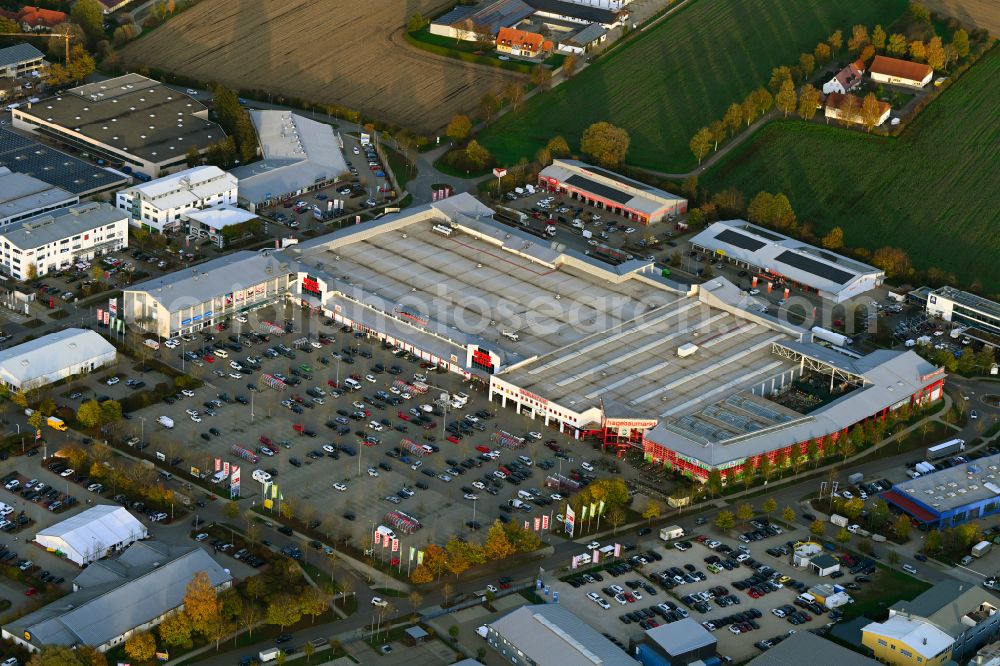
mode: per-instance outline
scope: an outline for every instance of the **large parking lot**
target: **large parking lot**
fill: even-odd
[[[234,322],[227,330],[198,335],[175,349],[161,348],[160,358],[180,367],[182,354],[188,354],[183,367],[207,383],[204,387],[137,412],[125,437],[140,436],[157,447],[178,441],[186,442],[183,466],[211,470],[216,456],[239,464],[233,445],[254,451],[260,461],[242,468],[242,496],[259,502],[263,482],[274,481],[295,515],[307,522],[329,516],[320,528],[336,539],[348,536],[361,540],[393,510],[418,519],[422,525],[413,544],[446,540],[456,534],[471,535],[477,522],[484,529],[495,519],[522,520],[563,510],[544,489],[546,468],[568,475],[583,462],[580,445],[537,422],[490,403],[455,374],[439,372],[383,344],[313,320],[293,322],[288,333],[256,337],[246,331],[256,329],[254,322]],[[508,448],[493,441],[498,430],[527,439],[520,448]],[[456,408],[438,404],[441,393],[469,395],[466,405]],[[285,312],[261,311],[258,319],[282,322],[299,314],[298,309]],[[530,512],[511,508],[507,502],[520,496],[532,495]],[[264,374],[284,378],[288,387],[281,391],[268,387]],[[343,390],[351,377],[361,386],[357,391]],[[570,448],[557,456],[545,443]],[[503,465],[510,473],[504,482],[495,474]],[[170,430],[158,422],[162,416],[174,421]],[[223,342],[230,347],[220,354],[210,350]],[[422,395],[415,390],[422,382],[427,388]],[[586,445],[587,456],[599,455]]]
[[[868,584],[863,576],[860,583],[847,573],[836,580],[816,576],[813,571],[792,566],[789,545],[807,537],[804,532],[768,534],[766,525],[761,522],[762,531],[750,542],[703,533],[665,544],[652,533],[639,538],[638,532],[618,537],[628,550],[618,559],[606,561],[597,569],[580,568],[579,572],[552,584],[552,590],[560,592],[557,600],[605,634],[627,645],[629,636],[646,628],[690,617],[702,624],[718,639],[718,653],[729,656],[738,663],[759,654],[764,645],[757,645],[792,632],[822,627],[840,618],[840,613],[798,599],[799,594],[820,582],[839,583],[856,590]],[[706,525],[706,532],[716,531]]]

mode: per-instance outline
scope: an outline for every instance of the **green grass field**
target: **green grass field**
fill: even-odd
[[[750,197],[761,189],[787,193],[800,219],[811,223],[818,236],[839,225],[844,229],[847,246],[874,248],[890,245],[904,248],[917,268],[937,267],[953,273],[966,285],[979,278],[987,294],[1000,292],[1000,216],[1000,93],[995,82],[1000,79],[1000,47],[996,47],[935,101],[896,139],[872,137],[823,125],[778,121],[770,124],[700,179],[712,192],[733,185]]]
[[[684,172],[696,163],[689,149],[689,140],[699,128],[720,117],[731,102],[742,100],[748,92],[768,82],[773,66],[797,64],[800,53],[808,51],[839,27],[848,35],[853,24],[889,24],[904,12],[906,0],[696,0],[691,4],[579,73],[574,79],[528,101],[517,113],[506,115],[483,133],[480,139],[504,164],[512,164],[522,156],[532,160],[537,149],[559,133],[576,148],[585,127],[604,119],[629,130],[632,139],[627,163],[670,172]]]

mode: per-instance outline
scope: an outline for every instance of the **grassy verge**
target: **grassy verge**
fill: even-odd
[[[524,74],[529,73],[534,65],[510,60],[506,61],[500,60],[494,55],[489,55],[476,47],[474,43],[458,41],[438,35],[432,34],[425,28],[415,32],[406,32],[405,37],[406,41],[417,48],[441,56],[459,60],[463,62],[472,63],[508,70]]]
[[[872,583],[866,584],[859,590],[850,592],[854,602],[842,608],[845,620],[863,616],[876,620],[885,620],[886,609],[894,603],[901,600],[910,600],[931,587],[929,583],[910,576],[898,570],[877,564],[878,572]]]

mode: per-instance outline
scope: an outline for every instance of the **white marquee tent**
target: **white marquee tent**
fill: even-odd
[[[122,506],[98,505],[40,531],[36,534],[35,541],[45,548],[59,553],[80,566],[99,559],[114,551],[122,550],[132,543],[148,536],[145,526]]]

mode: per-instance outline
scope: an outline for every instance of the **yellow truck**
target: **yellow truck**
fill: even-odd
[[[64,421],[56,417],[50,416],[47,419],[47,425],[59,431],[67,431],[67,426]]]

